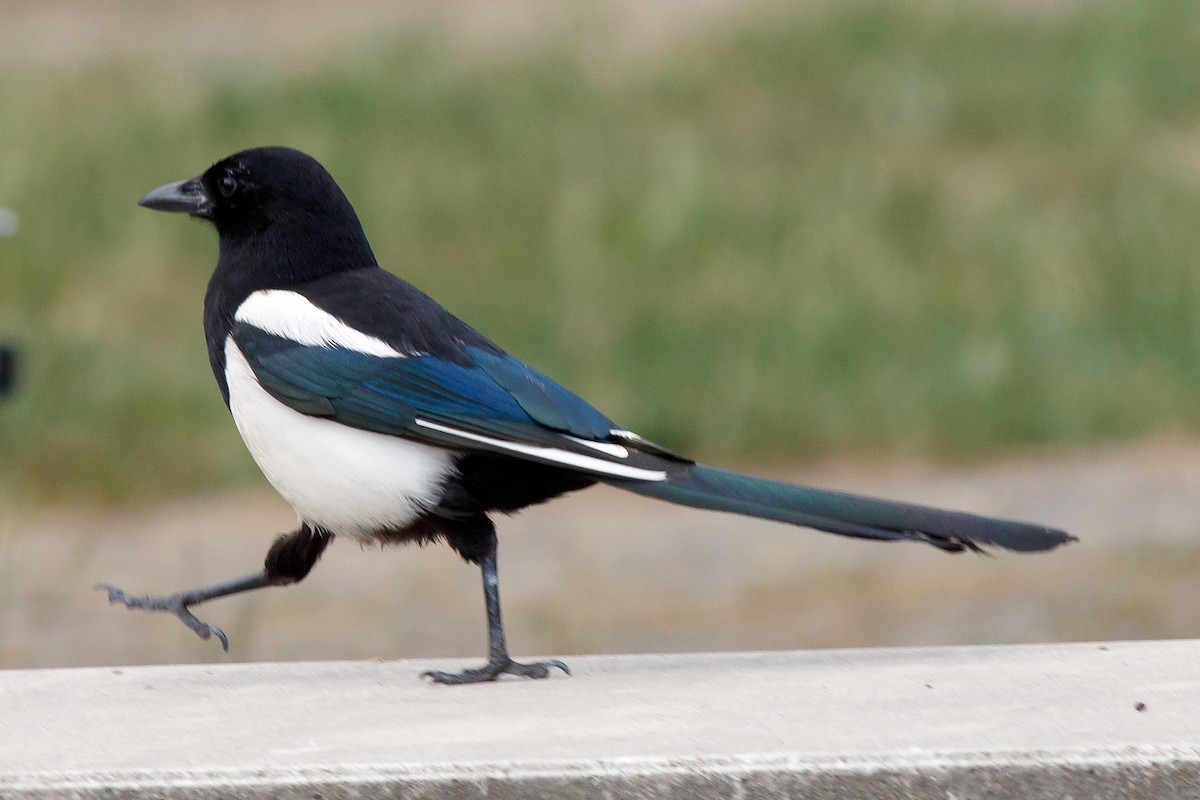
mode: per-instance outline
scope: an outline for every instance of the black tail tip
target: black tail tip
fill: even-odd
[[[1002,537],[990,543],[995,546],[1012,551],[1029,553],[1046,552],[1067,544],[1079,541],[1077,537],[1063,530],[1048,528],[1043,528],[1039,530],[1026,532],[1009,537]]]

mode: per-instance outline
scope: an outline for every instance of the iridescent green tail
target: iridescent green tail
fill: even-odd
[[[994,518],[832,491],[773,480],[699,464],[679,464],[669,471],[670,477],[663,481],[633,481],[610,479],[606,482],[624,489],[677,504],[768,519],[852,537],[882,540],[910,540],[928,543],[946,551],[981,550],[991,546],[1022,552],[1046,551],[1076,539],[1065,531],[1030,523]]]

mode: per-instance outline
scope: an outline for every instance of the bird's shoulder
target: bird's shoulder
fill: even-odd
[[[383,269],[374,268],[338,273],[290,289],[317,309],[332,316],[350,328],[383,342],[401,353],[429,355],[460,363],[465,362],[464,349],[469,348],[496,355],[504,353],[499,347],[412,284]]]

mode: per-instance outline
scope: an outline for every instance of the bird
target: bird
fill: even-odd
[[[285,146],[250,148],[221,159],[197,177],[158,186],[138,200],[147,209],[185,214],[212,223],[218,236],[218,257],[204,299],[203,322],[210,365],[232,419],[263,475],[297,513],[298,527],[274,540],[259,571],[222,583],[167,595],[132,595],[108,583],[97,585],[113,604],[174,614],[204,640],[215,636],[227,652],[229,639],[221,629],[197,618],[191,608],[209,600],[266,587],[291,585],[303,581],[335,536],[371,544],[444,543],[481,571],[488,635],[487,661],[479,668],[422,673],[436,684],[472,684],[509,676],[540,679],[569,668],[559,660],[518,662],[509,655],[501,615],[494,515],[505,514],[601,483],[675,504],[760,518],[858,539],[921,542],[951,553],[999,548],[1027,552],[1050,550],[1076,538],[1056,528],[798,485],[701,464],[618,425],[570,390],[511,355],[414,286],[379,265],[352,204],[328,171],[311,156]]]

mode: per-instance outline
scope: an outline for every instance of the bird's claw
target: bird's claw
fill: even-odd
[[[495,681],[504,673],[532,679],[546,679],[550,674],[551,668],[556,668],[571,676],[570,670],[564,662],[558,660],[524,663],[514,661],[509,657],[491,660],[482,667],[465,670],[459,673],[436,671],[426,671],[420,676],[441,685],[459,685]]]
[[[218,627],[198,619],[184,604],[177,609],[172,609],[176,616],[202,639],[217,638],[225,652],[229,652],[228,636]]]
[[[202,639],[217,638],[225,652],[229,650],[228,637],[220,628],[202,621],[191,612],[186,598],[181,594],[162,596],[131,596],[123,590],[106,583],[99,583],[94,588],[107,592],[109,603],[121,603],[130,608],[138,608],[151,611],[165,611],[173,614]]]

